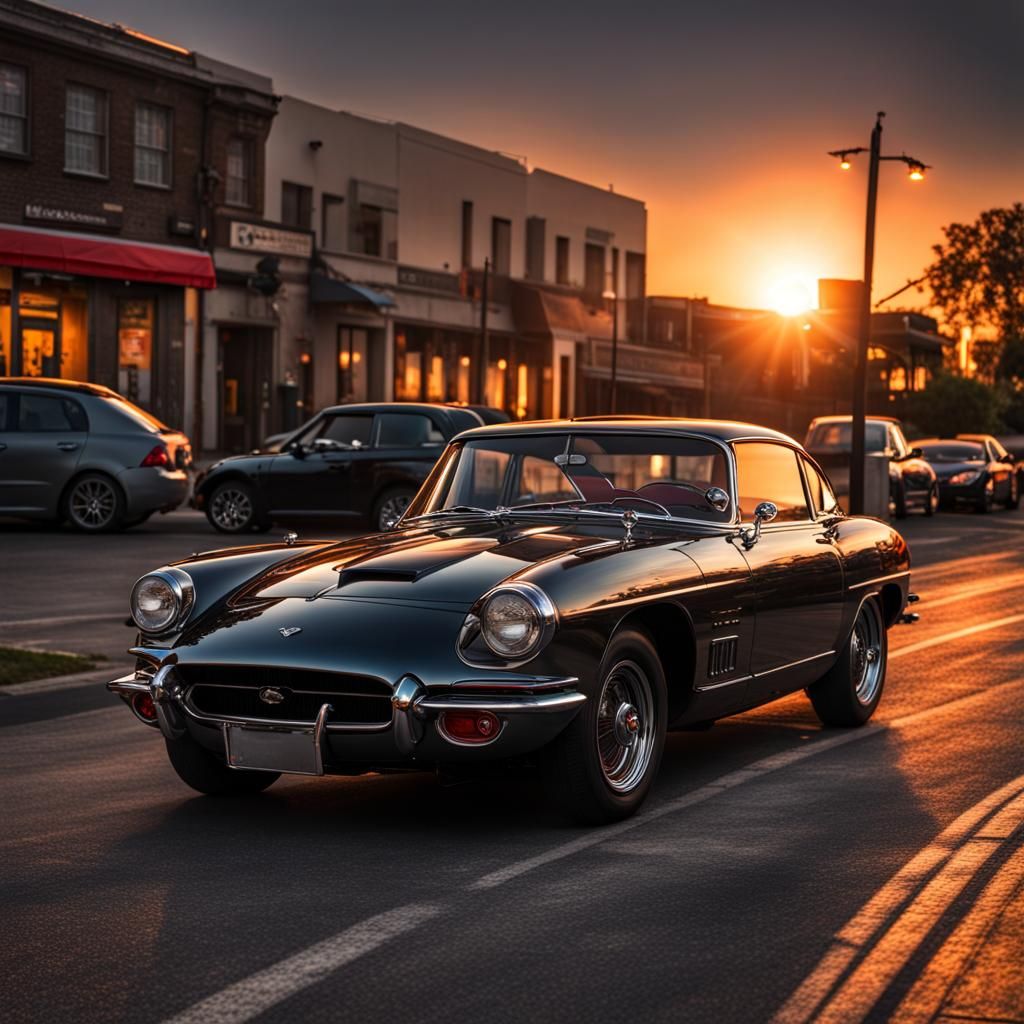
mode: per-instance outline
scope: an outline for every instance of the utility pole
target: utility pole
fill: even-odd
[[[485,258],[484,262],[481,295],[481,311],[480,332],[481,338],[480,351],[481,365],[479,375],[479,383],[480,404],[488,405],[487,385],[489,358],[489,344],[488,321],[490,259]]]
[[[863,289],[860,297],[859,326],[855,356],[852,405],[850,486],[849,502],[851,515],[864,513],[867,384],[867,370],[871,323],[871,305],[879,165],[881,161],[901,161],[908,167],[910,180],[921,181],[928,165],[906,154],[881,156],[882,121],[886,112],[878,111],[872,132],[869,149],[854,147],[829,152],[829,156],[838,157],[842,171],[852,167],[849,156],[869,151],[869,164],[864,253]]]
[[[617,359],[618,337],[618,303],[617,294],[613,293],[612,304],[612,338],[611,361],[611,382],[610,411],[613,415],[617,410]]]

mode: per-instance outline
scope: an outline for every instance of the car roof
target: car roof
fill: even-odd
[[[914,445],[925,444],[954,444],[958,442],[963,443],[973,443],[978,444],[982,443],[985,435],[957,435],[953,437],[928,437],[917,439],[913,442]]]
[[[111,389],[99,384],[56,378],[34,377],[2,377],[0,381],[0,387],[7,386],[25,387],[76,392],[103,397],[122,398],[119,394]]]
[[[704,435],[722,443],[742,439],[758,439],[779,441],[802,448],[794,439],[783,433],[769,428],[743,422],[703,419],[632,416],[599,416],[548,420],[511,422],[467,430],[458,435],[459,440],[479,437],[516,436],[557,433],[643,433],[676,434],[682,433]]]
[[[994,435],[986,434],[971,434],[965,433],[963,434],[957,434],[954,439],[959,440],[979,442],[990,441],[995,441],[996,439]]]
[[[849,414],[837,414],[833,415],[826,415],[814,417],[811,422],[811,426],[821,423],[833,423],[852,422],[852,416]],[[865,421],[883,422],[900,424],[899,418],[883,415],[866,415]]]

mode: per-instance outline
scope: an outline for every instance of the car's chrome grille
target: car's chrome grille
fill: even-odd
[[[260,719],[270,721],[313,721],[324,702],[333,705],[327,720],[329,724],[387,725],[391,719],[391,687],[383,681],[361,676],[302,670],[235,666],[191,665],[178,667],[177,674],[185,690],[185,698],[189,707],[200,714],[216,717]]]

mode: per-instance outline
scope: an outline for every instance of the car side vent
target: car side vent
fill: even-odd
[[[735,670],[738,646],[738,636],[731,636],[713,640],[709,649],[708,674],[709,678],[717,677]]]

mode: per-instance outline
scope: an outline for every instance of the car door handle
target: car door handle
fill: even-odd
[[[74,442],[58,442],[57,446],[60,451],[70,452],[78,449],[79,444]]]

